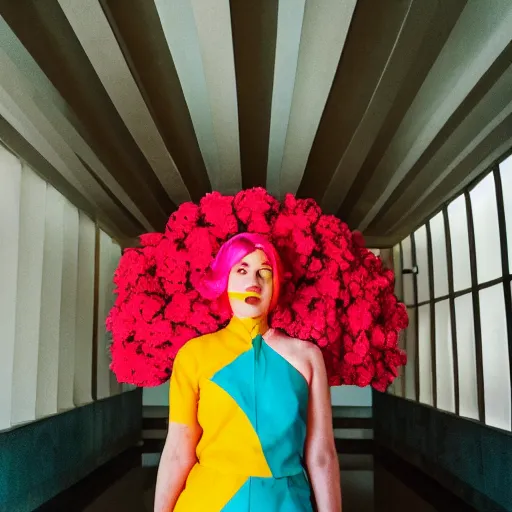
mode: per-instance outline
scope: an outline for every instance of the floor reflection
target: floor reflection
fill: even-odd
[[[344,469],[342,465],[343,512],[434,512],[441,509],[435,508],[417,495],[412,489],[408,487],[394,475],[378,464],[371,469],[365,468],[363,464],[355,469]],[[154,487],[156,478],[156,468],[144,468],[140,467],[131,470],[124,476],[118,480],[86,508],[86,512],[110,512],[114,510],[123,510],[123,512],[153,512]]]

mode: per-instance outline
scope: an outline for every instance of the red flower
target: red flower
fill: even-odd
[[[202,199],[199,206],[189,203],[182,204],[167,222],[165,233],[148,233],[140,237],[141,247],[124,250],[114,277],[116,300],[105,325],[112,334],[112,369],[120,381],[143,386],[159,385],[169,378],[174,358],[183,344],[193,337],[217,330],[229,320],[230,310],[223,301],[208,302],[197,293],[201,279],[221,244],[240,231],[266,233],[278,250],[285,270],[279,304],[269,320],[272,326],[283,330],[290,336],[308,340],[322,348],[330,385],[369,385],[384,392],[407,360],[405,353],[398,348],[398,333],[408,325],[406,306],[397,301],[393,291],[394,274],[383,266],[382,261],[365,248],[361,234],[351,232],[347,225],[334,216],[324,215],[312,199],[298,199],[289,193],[280,204],[261,187],[240,192],[234,197],[213,192]]]
[[[238,224],[233,209],[233,196],[224,196],[217,192],[212,192],[201,199],[200,204],[201,211],[204,216],[204,221],[209,227],[210,232],[217,238],[225,239],[228,235],[232,235],[236,233],[238,228]]]
[[[181,204],[177,211],[172,214],[166,226],[166,235],[173,240],[180,238],[191,230],[196,226],[199,216],[199,207],[192,203],[189,202]]]
[[[357,299],[354,303],[350,305],[347,312],[348,320],[348,328],[351,334],[355,336],[359,334],[360,331],[369,329],[373,320],[370,310],[370,304],[366,301],[361,299]]]
[[[139,239],[142,246],[150,246],[157,247],[160,243],[162,240],[164,236],[162,233],[148,233],[139,236]]]
[[[373,378],[373,373],[367,368],[363,366],[356,367],[355,383],[357,386],[364,387],[368,386],[371,382]]]

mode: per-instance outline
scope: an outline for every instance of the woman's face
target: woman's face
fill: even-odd
[[[261,250],[257,250],[245,257],[231,269],[227,288],[229,300],[234,316],[241,318],[255,318],[268,314],[271,302],[273,291],[273,274],[271,265],[265,253]]]

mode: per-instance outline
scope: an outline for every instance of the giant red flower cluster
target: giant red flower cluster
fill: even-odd
[[[383,267],[381,260],[366,248],[360,234],[350,231],[346,224],[333,216],[324,215],[315,201],[297,199],[290,194],[280,203],[260,187],[243,191],[233,197],[214,193],[206,195],[199,204],[185,203],[170,217],[164,233],[150,233],[140,237],[141,247],[125,250],[114,276],[117,298],[107,320],[107,328],[113,335],[111,368],[120,381],[142,386],[160,385],[170,377],[174,358],[181,346],[194,337],[219,330],[229,319],[229,313],[219,303],[206,301],[197,291],[197,285],[222,243],[238,232],[253,232],[267,235],[276,247],[283,261],[285,272],[280,302],[270,319],[270,326],[284,330],[288,335],[313,342],[322,349],[331,385],[352,384],[384,391],[398,374],[398,368],[406,363],[406,355],[398,346],[398,334],[408,323],[406,309],[394,294],[394,276],[392,271]]]

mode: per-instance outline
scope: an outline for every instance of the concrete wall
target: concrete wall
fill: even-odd
[[[488,427],[480,423],[455,416],[424,405],[387,394],[374,392],[374,435],[377,445],[391,450],[432,477],[477,510],[493,512],[512,512],[512,433]]]
[[[142,392],[138,389],[86,405],[0,434],[0,512],[30,512],[72,485],[106,462],[137,442],[141,438]]]
[[[331,401],[333,406],[365,407],[372,407],[372,391],[370,387],[362,388],[355,386],[339,386],[331,388]]]

